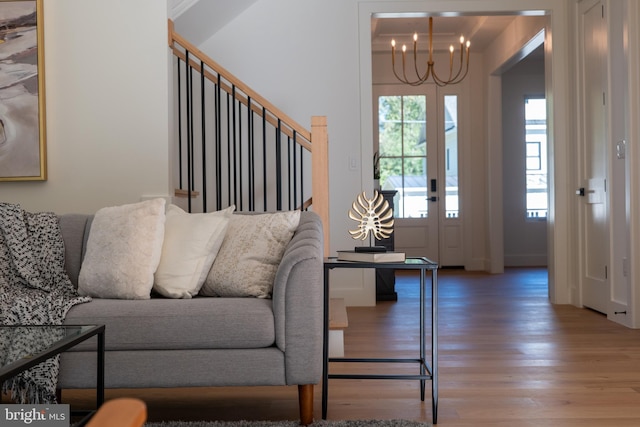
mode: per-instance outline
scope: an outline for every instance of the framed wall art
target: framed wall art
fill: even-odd
[[[0,0],[0,181],[42,181],[47,179],[46,158],[45,97],[44,70],[44,39],[43,0]]]

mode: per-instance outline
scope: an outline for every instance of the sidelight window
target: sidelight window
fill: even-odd
[[[526,155],[525,163],[526,167],[526,210],[528,219],[546,219],[548,210],[547,162],[547,147],[546,102],[545,98],[533,97],[527,97],[525,100],[525,135],[526,147],[525,151]]]

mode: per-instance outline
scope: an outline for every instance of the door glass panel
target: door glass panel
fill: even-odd
[[[458,95],[446,95],[444,98],[444,117],[445,151],[445,218],[459,218],[459,188],[458,184],[459,180],[458,171]]]
[[[403,124],[404,130],[403,139],[403,156],[419,156],[424,157],[426,153],[426,96],[403,96]]]
[[[400,218],[418,218],[428,216],[427,194],[426,153],[426,96],[419,95],[409,96],[380,96],[378,104],[379,126],[380,186],[384,190],[396,190],[394,216]]]
[[[427,190],[426,181],[427,183],[426,162],[426,157],[418,158],[412,157],[404,159],[404,168],[403,197],[402,199],[404,218],[419,218],[428,216]]]

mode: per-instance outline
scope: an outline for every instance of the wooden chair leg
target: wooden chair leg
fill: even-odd
[[[300,424],[305,426],[309,425],[313,423],[313,404],[314,384],[305,384],[303,385],[298,385],[299,402],[300,420]]]
[[[147,418],[147,410],[146,405],[142,400],[135,398],[117,398],[106,402],[102,405],[93,417],[88,422],[87,427],[140,427],[144,425]]]

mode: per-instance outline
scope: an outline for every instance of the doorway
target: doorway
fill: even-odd
[[[502,73],[503,191],[504,245],[504,267],[547,267],[548,170],[547,129],[543,44],[509,69]]]
[[[556,141],[571,141],[571,80],[569,63],[571,56],[571,28],[567,26],[570,12],[562,3],[550,0],[523,0],[515,9],[511,1],[499,0],[488,9],[486,4],[471,2],[456,3],[456,15],[494,15],[516,14],[522,19],[512,29],[519,34],[517,38],[511,33],[502,35],[499,49],[471,66],[478,79],[484,80],[466,91],[471,97],[471,102],[463,104],[462,113],[467,114],[471,124],[468,137],[469,144],[462,143],[460,154],[460,169],[466,173],[460,185],[467,185],[468,191],[460,198],[460,205],[466,212],[461,218],[463,229],[463,266],[468,270],[480,270],[496,273],[503,272],[502,157],[500,79],[495,73],[522,50],[522,46],[515,46],[514,41],[532,39],[539,30],[533,29],[528,20],[535,17],[543,19],[548,46],[545,50],[546,94],[550,100],[548,142],[554,166],[549,185],[550,212],[549,243],[549,296],[553,303],[572,303],[572,273],[577,266],[569,250],[575,221],[571,206],[573,192],[565,185],[557,185],[570,181],[575,170],[572,164],[574,149],[566,144],[557,144]],[[363,165],[369,163],[373,155],[373,84],[381,70],[373,66],[377,48],[372,41],[372,17],[407,13],[454,16],[447,2],[426,1],[418,3],[406,1],[358,2],[360,52],[361,136],[361,149]],[[362,183],[372,182],[372,168],[362,167]]]

